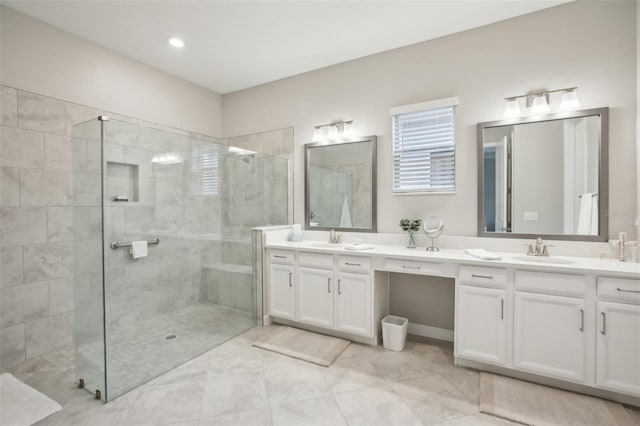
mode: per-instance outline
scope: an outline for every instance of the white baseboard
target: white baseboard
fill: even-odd
[[[271,325],[273,322],[271,316],[267,315],[266,314],[263,318],[263,323],[262,325],[266,327],[267,326]]]
[[[454,331],[446,329],[434,327],[418,324],[413,323],[409,323],[407,331],[410,334],[442,340],[452,342],[454,341]]]

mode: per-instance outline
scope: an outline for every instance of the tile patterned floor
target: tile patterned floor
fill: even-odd
[[[54,354],[16,369],[17,375],[64,405],[63,411],[40,422],[38,426],[87,425],[97,426],[118,425],[232,426],[377,425],[406,426],[410,425],[485,426],[514,425],[508,421],[479,413],[479,373],[453,366],[452,346],[448,343],[425,340],[408,342],[407,349],[399,353],[352,343],[330,368],[321,367],[252,347],[252,343],[271,328],[257,327],[235,338],[105,405],[95,401],[85,391],[75,388],[60,376],[55,381],[45,374],[68,366],[73,362],[69,352]]]
[[[147,381],[188,361],[197,355],[217,346],[251,328],[256,323],[252,314],[215,304],[196,303],[179,310],[160,315],[139,323],[134,327],[120,327],[109,330],[107,338],[108,396],[111,400]],[[103,381],[102,361],[99,365],[94,364],[94,360],[103,361],[103,345],[100,340],[92,343],[79,345],[76,356],[78,377],[83,377],[87,383],[96,377]],[[177,336],[173,339],[165,339],[170,334]],[[99,389],[104,389],[102,384]]]

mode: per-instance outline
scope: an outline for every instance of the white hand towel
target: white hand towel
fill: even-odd
[[[345,250],[354,251],[360,251],[373,249],[374,247],[373,245],[365,244],[349,244],[344,246]]]
[[[470,255],[477,258],[485,260],[498,260],[502,258],[501,255],[487,251],[483,249],[466,249],[465,252]]]
[[[146,257],[148,254],[148,245],[146,240],[142,241],[133,241],[130,250],[131,255],[135,259],[143,257]]]
[[[599,215],[598,201],[597,194],[593,194],[591,198],[592,199],[591,203],[592,213],[591,211],[590,231],[590,235],[598,235]]]
[[[341,213],[340,226],[342,228],[350,228],[353,226],[347,198],[346,195],[344,197],[342,209]]]
[[[580,235],[589,235],[591,231],[592,218],[592,214],[594,198],[592,193],[583,193],[580,199],[580,206],[578,222],[576,233]]]

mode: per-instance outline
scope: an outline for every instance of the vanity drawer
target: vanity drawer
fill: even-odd
[[[403,260],[401,259],[385,258],[384,263],[384,269],[386,270],[414,274],[419,274],[441,276],[443,275],[442,267],[442,263],[434,263]]]
[[[515,276],[515,287],[517,291],[550,294],[573,297],[584,298],[586,289],[586,279],[583,275],[562,274],[526,271],[516,271]]]
[[[333,270],[333,255],[327,254],[323,254],[304,252],[300,252],[298,258],[298,265],[302,267],[320,269]]]
[[[269,252],[269,259],[270,263],[284,264],[289,265],[294,265],[294,251],[278,250],[271,249]]]
[[[640,280],[616,278],[604,277],[599,277],[597,289],[598,298],[630,303],[640,304]]]
[[[366,257],[348,256],[339,256],[338,259],[339,270],[343,272],[348,272],[365,274],[369,274],[371,271],[371,258]]]
[[[498,268],[491,268],[471,266],[461,266],[459,269],[459,273],[458,278],[461,283],[480,286],[497,287],[505,288],[507,281],[507,270]]]

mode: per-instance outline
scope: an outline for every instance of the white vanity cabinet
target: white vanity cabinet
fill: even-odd
[[[335,329],[344,332],[366,336],[371,336],[373,332],[372,325],[372,301],[371,259],[348,256],[338,256],[337,281],[337,290],[335,294]]]
[[[585,278],[579,275],[559,274],[540,272],[516,271],[515,278],[514,313],[513,367],[517,369],[560,379],[581,383],[585,381],[585,369],[587,332],[594,329],[585,323]]]
[[[640,280],[620,279],[603,277],[598,280],[598,297],[597,308],[598,318],[597,341],[596,385],[604,389],[636,395],[640,395]]]
[[[268,277],[269,282],[268,293],[268,311],[270,315],[285,319],[294,319],[294,277],[295,273],[294,264],[294,252],[290,251],[276,250],[271,250],[269,258]]]
[[[295,253],[272,249],[269,253],[269,314],[276,318],[291,320],[298,323],[370,338],[374,338],[373,321],[373,300],[372,263],[371,258],[362,256],[337,255],[300,251]]]
[[[506,271],[502,269],[461,266],[456,287],[456,303],[455,346],[456,356],[498,365],[504,365],[506,361],[506,329]]]

